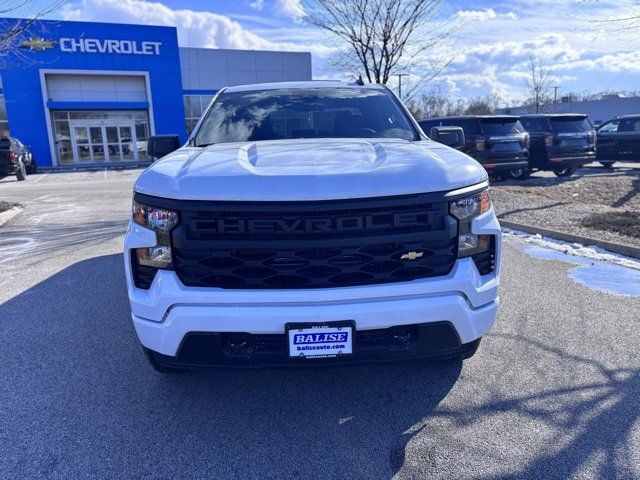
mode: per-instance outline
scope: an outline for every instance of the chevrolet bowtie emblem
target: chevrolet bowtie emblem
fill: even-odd
[[[402,255],[401,258],[403,260],[415,260],[424,256],[424,252],[419,252],[411,251]]]
[[[27,40],[23,40],[20,45],[20,48],[24,48],[33,51],[43,51],[47,49],[54,48],[57,42],[36,37],[32,37]]]

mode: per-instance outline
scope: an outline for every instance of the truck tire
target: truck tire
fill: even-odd
[[[554,170],[554,174],[559,177],[568,177],[572,176],[577,170],[577,167],[569,167],[562,169]]]
[[[31,163],[27,168],[27,174],[31,175],[32,174],[36,174],[37,172],[37,166],[35,160],[33,160],[32,158]]]
[[[22,181],[26,180],[26,174],[27,176],[26,168],[23,162],[21,161],[20,161],[17,172],[16,173],[16,177],[18,181]]]
[[[531,170],[524,168],[516,169],[507,171],[507,172],[502,174],[503,178],[507,180],[525,180],[531,176]]]
[[[615,162],[609,161],[602,161],[598,162],[604,167],[607,168],[612,168]]]

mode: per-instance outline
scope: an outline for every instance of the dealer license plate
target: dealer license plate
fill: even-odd
[[[286,329],[288,337],[289,349],[289,356],[303,358],[333,357],[353,354],[353,338],[355,330],[354,322],[343,322],[345,323],[311,324],[287,324]]]

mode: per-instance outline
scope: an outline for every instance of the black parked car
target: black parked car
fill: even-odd
[[[603,166],[610,167],[617,161],[623,161],[640,162],[640,115],[630,115],[617,118],[604,123],[597,128],[597,159]]]
[[[0,177],[11,175],[15,175],[19,181],[26,180],[26,174],[35,173],[37,167],[29,148],[23,145],[18,139],[12,137],[10,138],[4,138],[0,139]]]
[[[529,168],[528,154],[529,137],[520,123],[517,116],[496,115],[492,116],[473,116],[445,117],[423,120],[418,122],[424,132],[433,139],[437,137],[439,127],[460,127],[464,130],[465,145],[461,150],[476,159],[493,177],[519,178],[526,175]]]
[[[521,116],[519,120],[530,136],[530,170],[543,170],[552,171],[559,177],[571,176],[580,167],[595,160],[596,156],[596,132],[585,114],[538,114]]]

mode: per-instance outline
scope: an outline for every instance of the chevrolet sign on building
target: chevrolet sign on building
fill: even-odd
[[[311,58],[308,52],[282,52],[229,50],[179,47],[176,28],[171,27],[56,21],[40,21],[20,40],[21,54],[0,71],[0,136],[13,135],[29,146],[39,166],[72,167],[79,165],[125,164],[148,160],[145,143],[151,134],[179,133],[183,141],[215,93],[224,86],[279,81],[302,81],[311,79]]]
[[[60,49],[64,52],[106,53],[148,55],[159,55],[162,42],[154,42],[146,41],[138,42],[134,40],[90,39],[61,38],[59,41]]]

